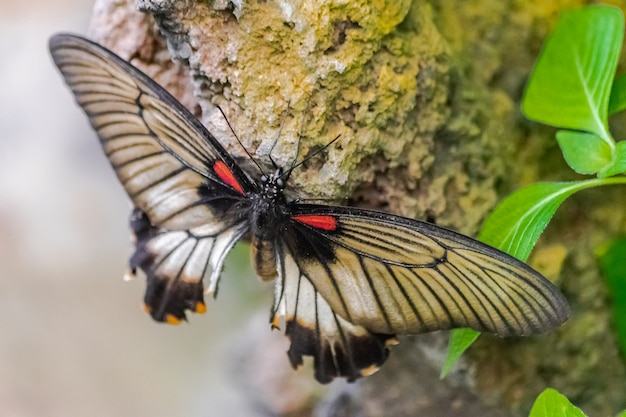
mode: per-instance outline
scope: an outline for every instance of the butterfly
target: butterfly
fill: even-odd
[[[78,36],[60,33],[50,39],[50,50],[54,61],[97,134],[105,153],[134,206],[130,223],[136,247],[129,264],[133,274],[142,269],[146,277],[145,308],[156,321],[177,324],[186,318],[186,312],[205,312],[204,292],[215,294],[226,255],[237,242],[247,237],[251,242],[253,267],[263,281],[276,281],[270,323],[275,329],[282,325],[291,343],[287,355],[294,369],[303,363],[303,356],[312,356],[316,380],[325,384],[340,376],[352,381],[375,372],[385,362],[398,334],[412,334],[455,328],[470,328],[503,336],[531,335],[558,326],[566,320],[570,311],[564,297],[554,285],[524,263],[486,244],[432,224],[377,211],[288,201],[284,191],[289,172],[276,167],[273,172],[254,175],[245,171],[214,137],[185,107],[145,74],[104,47]]]

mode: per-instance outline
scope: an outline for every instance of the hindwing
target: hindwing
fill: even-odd
[[[146,215],[136,208],[131,217],[131,228],[135,239],[136,249],[130,261],[131,274],[135,274],[136,269],[142,269],[146,276],[147,286],[144,301],[146,309],[155,320],[176,324],[185,319],[185,310],[201,313],[205,312],[203,278],[208,277],[208,292],[215,294],[225,258],[232,247],[247,231],[247,225],[233,221],[201,226],[184,231],[169,231],[151,225]]]
[[[285,335],[292,341],[287,356],[295,369],[303,363],[303,356],[312,356],[316,379],[322,383],[327,383],[338,377],[345,377],[349,382],[374,373],[382,365],[389,355],[388,346],[398,343],[393,335],[373,333],[362,326],[353,324],[336,314],[325,300],[301,271],[297,261],[289,250],[279,246],[277,250],[279,254],[278,275],[275,290],[275,298],[272,319],[273,326],[278,328],[284,319]]]

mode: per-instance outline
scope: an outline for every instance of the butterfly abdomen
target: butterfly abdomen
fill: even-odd
[[[276,251],[274,242],[269,240],[263,240],[253,236],[252,243],[252,262],[259,277],[264,281],[270,281],[276,278],[277,274],[276,261]]]

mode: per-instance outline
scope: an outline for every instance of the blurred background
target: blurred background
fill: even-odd
[[[259,283],[249,268],[247,247],[238,246],[228,259],[217,300],[207,300],[208,312],[203,316],[195,316],[179,327],[155,324],[140,308],[145,284],[142,278],[129,282],[122,281],[131,249],[127,224],[130,205],[100,149],[97,140],[51,62],[47,48],[48,36],[61,30],[86,34],[92,5],[92,1],[64,0],[27,2],[0,0],[0,205],[0,417],[43,416],[157,416],[258,415],[272,414],[255,396],[265,388],[280,394],[281,387],[247,377],[259,366],[265,366],[263,357],[255,362],[254,353],[268,349],[278,355],[278,373],[291,372],[286,357],[287,341],[280,332],[270,332],[268,321],[272,287]]]

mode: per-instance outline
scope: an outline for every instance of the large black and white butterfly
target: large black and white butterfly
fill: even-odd
[[[136,249],[130,261],[131,270],[141,269],[148,279],[144,305],[155,320],[175,324],[185,319],[186,310],[204,313],[204,279],[208,293],[215,293],[226,255],[236,242],[247,237],[252,241],[252,261],[261,280],[275,280],[275,296],[270,323],[277,328],[284,319],[285,331],[291,342],[288,357],[294,368],[303,363],[303,355],[313,355],[316,379],[324,384],[336,377],[345,377],[350,381],[375,372],[388,356],[388,347],[396,342],[395,336],[462,327],[491,332],[501,336],[530,335],[562,324],[568,317],[568,306],[562,294],[544,277],[517,259],[468,237],[434,225],[381,212],[345,207],[305,204],[287,200],[283,192],[287,174],[280,169],[253,179],[187,109],[146,75],[104,47],[75,35],[61,34],[50,39],[50,49],[55,62],[98,135],[104,151],[135,207],[130,224],[136,239]]]

